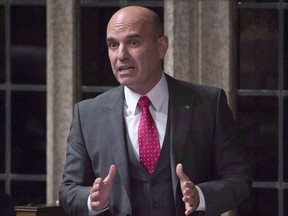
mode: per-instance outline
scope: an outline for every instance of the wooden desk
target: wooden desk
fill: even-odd
[[[65,214],[62,208],[62,207],[54,205],[46,205],[42,204],[44,205],[28,206],[15,206],[16,216],[65,216]]]

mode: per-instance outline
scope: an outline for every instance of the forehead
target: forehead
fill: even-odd
[[[132,13],[126,14],[128,13],[118,13],[113,16],[109,22],[107,26],[107,37],[112,36],[116,36],[120,33],[126,32],[127,33],[135,34],[136,33],[140,34],[142,32],[146,32],[151,26],[148,21],[149,19],[145,16],[142,14]]]

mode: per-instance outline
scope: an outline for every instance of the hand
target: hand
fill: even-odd
[[[193,182],[191,182],[186,174],[184,173],[182,164],[179,163],[176,168],[176,173],[180,181],[181,189],[183,196],[183,198],[182,199],[185,204],[185,210],[186,208],[185,215],[188,215],[192,213],[198,208],[199,204],[199,195],[197,190]]]
[[[113,180],[116,174],[117,170],[115,165],[111,165],[110,168],[109,172],[105,179],[103,181],[102,178],[98,178],[95,180],[93,185],[90,191],[90,197],[91,207],[94,211],[98,211],[103,210],[106,205],[108,201],[108,198],[110,194],[113,182]]]

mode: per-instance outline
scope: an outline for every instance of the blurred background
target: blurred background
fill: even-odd
[[[69,128],[74,102],[96,96],[113,87],[118,85],[111,71],[105,41],[106,25],[111,15],[120,8],[127,5],[141,5],[151,8],[162,18],[166,33],[170,39],[170,48],[165,66],[165,71],[175,77],[202,84],[210,84],[223,87],[227,94],[241,133],[242,140],[246,149],[254,180],[251,198],[237,209],[237,215],[274,216],[288,215],[288,27],[288,0],[190,0],[153,0],[147,1],[125,0],[0,0],[0,190],[9,194],[17,205],[26,205],[30,203],[47,203],[57,201],[57,191],[65,158],[66,139]],[[67,98],[71,99],[63,105]]]

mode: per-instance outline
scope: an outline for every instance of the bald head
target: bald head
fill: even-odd
[[[147,8],[138,6],[129,6],[120,9],[112,16],[107,26],[107,32],[113,30],[113,28],[118,27],[126,23],[130,25],[132,25],[137,26],[141,28],[143,26],[151,28],[151,34],[152,32],[157,39],[163,35],[163,29],[161,21],[158,15],[153,11]]]
[[[162,60],[164,59],[168,46],[168,38],[163,34],[162,27],[159,17],[152,10],[142,7],[134,6],[130,6],[121,9],[112,16],[107,26],[107,31],[106,40],[108,49],[108,53],[112,69],[115,76],[119,83],[126,86],[135,92],[142,95],[146,94],[148,92],[158,83],[162,76]]]

